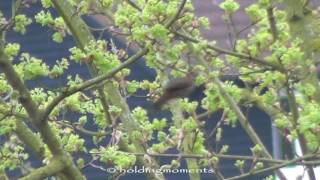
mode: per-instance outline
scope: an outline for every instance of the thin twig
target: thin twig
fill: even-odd
[[[250,156],[234,155],[218,154],[214,153],[211,155],[190,154],[180,154],[182,153],[177,154],[173,154],[167,153],[163,154],[159,153],[138,153],[126,152],[129,154],[137,156],[144,156],[146,155],[154,157],[162,157],[177,158],[182,157],[180,158],[195,159],[209,159],[213,157],[222,158],[220,159],[237,160],[244,160],[261,162],[277,164],[282,164],[292,162],[289,164],[296,164],[303,165],[307,164],[312,165],[319,165],[320,161],[306,161],[302,162],[302,160],[305,160],[313,158],[320,158],[320,153],[310,154],[299,157],[292,160],[281,160],[265,158],[256,157]],[[98,152],[93,152],[95,153],[90,153],[93,154],[101,154]]]
[[[225,179],[226,180],[234,180],[243,179],[249,176],[255,175],[271,171],[282,168],[283,167],[300,162],[304,160],[309,159],[315,156],[315,154],[307,154],[309,155],[302,156],[298,158],[276,165],[263,169],[246,173],[241,175]]]
[[[209,138],[213,136],[216,131],[221,125],[224,121],[227,114],[227,111],[225,110],[223,110],[223,113],[220,119],[215,127],[216,128],[213,128],[208,137]]]
[[[232,56],[237,57],[241,59],[245,59],[249,61],[247,62],[250,62],[261,65],[266,66],[279,71],[282,72],[286,72],[286,69],[282,67],[277,64],[272,63],[263,59],[261,59],[257,57],[252,57],[252,56],[227,50],[219,47],[214,46],[210,44],[206,44],[208,48],[213,50],[222,54],[226,54]],[[201,41],[199,40],[184,34],[180,32],[175,32],[175,34],[185,39],[186,40],[193,42],[198,43]]]

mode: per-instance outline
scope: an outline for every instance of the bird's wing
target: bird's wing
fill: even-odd
[[[193,85],[191,84],[193,83],[191,79],[186,77],[182,77],[184,78],[176,78],[171,80],[167,83],[165,87],[165,91],[174,91],[187,88]]]

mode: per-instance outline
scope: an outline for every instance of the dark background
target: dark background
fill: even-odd
[[[33,23],[32,25],[28,26],[26,35],[22,35],[12,32],[8,33],[7,38],[8,42],[16,42],[21,44],[21,52],[27,52],[36,57],[41,58],[51,67],[55,64],[56,60],[69,56],[69,50],[74,44],[72,37],[67,37],[62,44],[53,43],[51,39],[52,31],[37,24]],[[227,144],[231,146],[228,154],[243,155],[251,155],[250,148],[253,144],[239,124],[234,128],[228,126],[224,126],[224,131],[222,140],[219,145]],[[269,151],[272,152],[271,126],[270,121],[267,115],[256,108],[248,110],[250,122],[254,127]],[[152,80],[155,76],[155,72],[145,66],[142,59],[130,66],[132,72],[129,79],[141,80],[145,79]],[[65,75],[58,79],[41,78],[31,81],[26,82],[29,88],[40,86],[49,89],[64,86],[67,81]],[[66,74],[72,75],[79,74],[81,78],[86,79],[90,78],[89,73],[86,67],[70,61],[70,66]],[[220,164],[220,168],[226,177],[234,176],[239,174],[238,170],[233,165],[234,161],[226,160],[221,160]],[[106,179],[108,174],[100,170],[90,167],[83,169],[83,172],[88,179]],[[151,104],[146,98],[132,97],[128,100],[131,109],[139,106],[149,108]],[[220,118],[221,113],[217,112],[210,117],[205,126],[207,131],[210,132]],[[8,18],[11,14],[11,1],[0,0],[0,9]],[[25,14],[32,16],[40,10],[40,5],[36,4],[27,9],[22,10]],[[124,180],[128,179],[132,180],[137,179],[137,180],[146,179],[143,174],[127,174],[120,179]],[[190,178],[187,174],[167,174],[166,179],[179,179],[186,180]],[[150,117],[170,117],[170,113],[165,111],[157,112],[150,112]],[[87,23],[94,27],[100,27],[99,23],[89,16],[85,18]],[[191,98],[195,100],[203,96],[201,88],[198,88]],[[41,167],[41,162],[35,157],[31,155],[30,160],[35,167]],[[15,179],[21,176],[19,171],[8,172],[10,178]],[[94,146],[90,137],[82,136],[86,141],[88,149]],[[124,43],[114,37],[113,39],[119,48],[124,47]],[[159,160],[163,163],[170,163],[171,158],[162,158]],[[202,174],[202,179],[215,179],[210,175]],[[263,174],[249,179],[261,179],[269,174]],[[77,114],[68,113],[69,119],[76,119]],[[111,38],[110,34],[106,33],[103,35],[106,40]],[[181,168],[187,168],[184,160]],[[212,140],[211,144],[216,145],[216,141]],[[84,158],[89,161],[89,156]],[[82,157],[84,155],[75,155]]]

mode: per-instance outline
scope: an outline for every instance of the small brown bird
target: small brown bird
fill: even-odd
[[[181,98],[189,96],[194,90],[196,86],[195,85],[195,78],[193,74],[188,74],[187,76],[173,79],[168,82],[165,87],[163,95],[154,103],[154,107],[157,109],[161,109],[162,106],[170,100],[173,99],[177,98]]]

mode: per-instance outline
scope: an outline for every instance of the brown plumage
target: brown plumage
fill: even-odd
[[[164,92],[162,96],[154,103],[154,107],[157,109],[161,109],[161,107],[171,99],[180,98],[186,97],[192,93],[195,88],[194,76],[192,75],[187,75],[186,77],[176,78],[169,81],[164,88]]]

